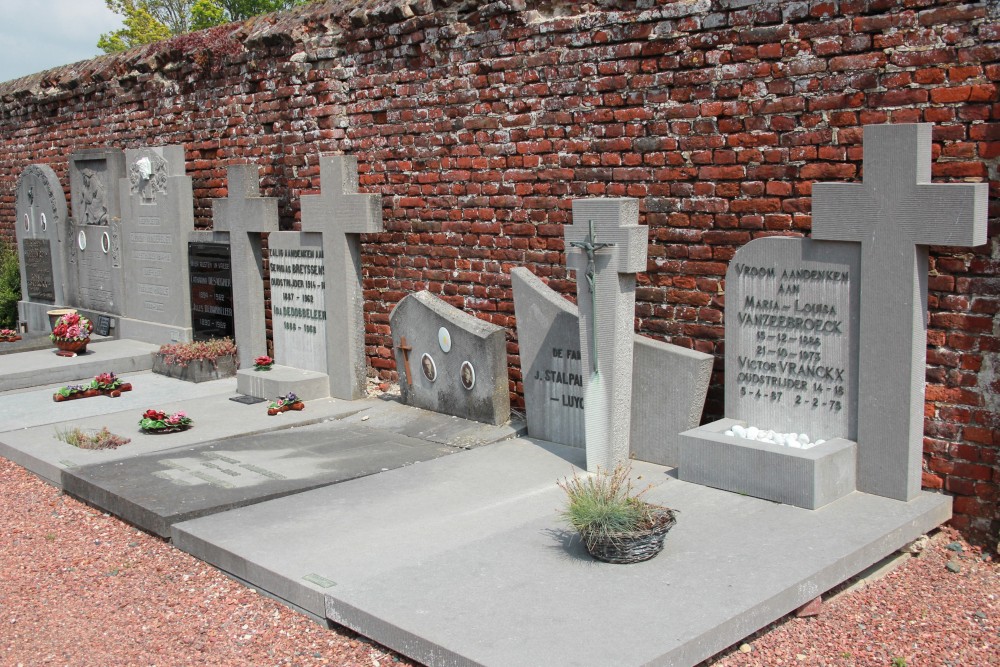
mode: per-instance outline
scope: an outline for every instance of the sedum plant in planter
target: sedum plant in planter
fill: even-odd
[[[153,372],[192,382],[199,382],[218,379],[235,375],[238,367],[237,349],[233,339],[225,338],[163,345],[154,355]]]
[[[650,488],[633,494],[631,478],[631,465],[621,462],[610,470],[599,469],[594,475],[582,477],[576,474],[557,483],[567,493],[567,504],[562,516],[570,526],[578,531],[588,552],[597,559],[612,563],[633,563],[651,559],[662,550],[665,536],[676,521],[674,510],[644,501],[640,497]]]

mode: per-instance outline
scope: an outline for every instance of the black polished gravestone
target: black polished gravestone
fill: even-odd
[[[200,242],[188,242],[188,264],[191,295],[191,320],[194,340],[204,340],[235,336],[231,255],[229,245],[222,243]]]

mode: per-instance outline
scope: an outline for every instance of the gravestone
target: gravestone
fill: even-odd
[[[272,232],[268,243],[272,309],[272,324],[275,358],[281,365],[327,373],[327,312],[325,304],[325,292],[324,255],[321,235],[314,233],[286,232]]]
[[[191,178],[185,175],[185,160],[183,147],[175,145],[125,150],[126,176],[120,182],[123,236],[123,270],[125,278],[125,304],[119,324],[119,336],[152,342],[187,341],[192,337],[190,293],[188,282],[188,238],[194,228],[192,186]]]
[[[816,184],[813,188],[813,238],[826,240],[859,242],[861,255],[860,355],[859,378],[862,394],[858,410],[859,490],[908,502],[920,491],[925,379],[928,245],[974,246],[986,243],[988,184],[931,184],[931,124],[866,126],[864,132],[863,184]]]
[[[580,327],[578,309],[525,267],[511,270],[517,325],[520,362],[529,436],[581,448],[585,446],[584,422],[583,369],[580,347]],[[630,457],[667,466],[676,466],[679,433],[699,425],[714,362],[714,356],[633,334],[634,356],[631,397]]]
[[[278,214],[277,199],[260,196],[257,165],[230,165],[228,169],[228,198],[213,201],[213,218],[215,231],[228,232],[230,245],[235,328],[239,362],[242,369],[252,368],[254,357],[266,354],[264,281],[261,233],[278,232]],[[258,398],[274,398],[269,393]]]
[[[20,320],[26,322],[29,331],[45,332],[52,329],[46,311],[67,303],[64,255],[66,227],[68,223],[66,197],[55,171],[47,165],[38,164],[26,167],[18,181],[15,199],[15,228],[21,277],[21,299],[18,305]]]
[[[919,494],[926,336],[927,244],[977,244],[985,241],[987,190],[985,184],[930,184],[931,128],[927,125],[866,126],[863,184],[816,184],[813,188],[813,227],[816,240],[756,240],[735,256],[727,277],[727,419],[682,434],[679,478],[809,508],[819,507],[855,490],[907,501]],[[806,451],[729,437],[723,433],[749,418],[799,426],[812,438],[843,434]],[[795,369],[779,359],[798,356]],[[783,280],[790,267],[794,281]]]
[[[567,266],[577,274],[577,300],[580,311],[580,340],[583,365],[587,469],[592,472],[598,467],[609,468],[627,459],[629,452],[633,355],[635,273],[645,270],[648,230],[638,225],[638,202],[633,199],[595,199],[573,201],[573,225],[566,230]]]
[[[821,242],[798,238],[770,237],[751,241],[735,253],[726,275],[726,302],[725,419],[681,434],[679,475],[680,479],[812,509],[818,508],[855,490],[855,445],[853,441],[856,432],[858,323],[855,316],[859,303],[859,255],[855,244]],[[783,444],[740,439],[725,435],[734,426],[807,435],[810,442],[826,441],[807,449],[800,440]]]
[[[301,196],[301,226],[303,232],[321,233],[324,265],[326,269],[324,295],[327,313],[325,343],[330,396],[350,400],[364,397],[367,387],[367,371],[364,344],[364,322],[360,238],[362,233],[376,233],[383,230],[381,195],[358,193],[357,157],[344,155],[320,156],[321,194]]]
[[[503,328],[469,315],[426,291],[405,296],[394,308],[389,316],[402,399],[405,404],[432,411],[496,425],[505,423],[510,415],[505,332]]]
[[[120,180],[125,174],[124,152],[117,149],[89,149],[73,153],[69,159],[70,191],[73,217],[66,240],[68,304],[90,312],[121,315],[125,308],[125,279],[123,270],[122,227],[119,191]]]
[[[188,268],[190,284],[192,335],[194,340],[205,340],[228,337],[235,338],[231,253],[229,244],[206,239],[189,241],[188,246]],[[197,234],[198,239],[206,233],[202,232]]]

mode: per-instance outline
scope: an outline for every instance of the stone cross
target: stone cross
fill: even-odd
[[[213,201],[213,218],[215,230],[229,232],[230,240],[234,309],[234,326],[240,364],[242,368],[251,368],[255,357],[266,354],[265,311],[261,233],[278,231],[278,203],[276,198],[260,197],[258,169],[257,165],[233,165],[228,167],[228,198]]]
[[[405,336],[401,336],[399,345],[396,348],[400,349],[403,355],[404,363],[405,378],[407,385],[412,385],[412,374],[409,357],[410,352],[413,350],[412,346],[408,344]]]
[[[861,283],[857,490],[909,502],[920,490],[925,378],[928,245],[974,246],[986,243],[987,184],[931,184],[931,124],[865,126],[862,184],[825,183],[812,186],[813,238],[824,240],[861,242]]]
[[[383,231],[381,194],[358,194],[357,156],[331,155],[320,157],[320,176],[321,194],[301,196],[301,231],[321,233],[325,263],[325,301],[327,313],[327,360],[331,396],[348,400],[360,398],[366,394],[367,373],[364,346],[364,323],[360,247],[360,234]]]
[[[577,299],[580,315],[580,343],[583,369],[591,369],[584,378],[585,434],[588,470],[593,471],[598,467],[609,468],[628,458],[631,411],[632,368],[635,298],[635,273],[645,270],[649,230],[638,225],[638,203],[635,199],[581,199],[573,202],[573,225],[566,229],[567,266],[577,274]]]

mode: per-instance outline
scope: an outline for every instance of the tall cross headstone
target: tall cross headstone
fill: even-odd
[[[813,237],[822,240],[861,242],[861,284],[857,490],[909,502],[920,490],[925,376],[928,245],[975,246],[986,242],[988,186],[984,184],[931,184],[931,124],[865,126],[862,184],[823,183],[812,186]]]
[[[266,353],[265,313],[261,233],[278,231],[278,199],[260,196],[258,169],[257,165],[233,165],[228,167],[228,198],[213,201],[213,217],[215,230],[229,232],[230,239],[235,329],[240,365],[244,368],[252,367],[254,358]]]
[[[317,232],[321,234],[325,269],[325,306],[327,313],[326,355],[331,396],[349,400],[363,397],[366,392],[366,365],[364,349],[364,324],[360,245],[360,234],[383,231],[381,195],[358,193],[357,156],[334,155],[320,157],[320,176],[321,194],[301,196],[301,226],[303,232]]]
[[[648,230],[638,225],[639,208],[636,199],[608,199],[574,200],[573,205],[573,225],[566,230],[568,268],[577,274],[577,298],[580,314],[580,339],[584,376],[585,429],[587,468],[592,472],[598,467],[609,468],[629,457],[635,294],[635,274],[646,268]]]

